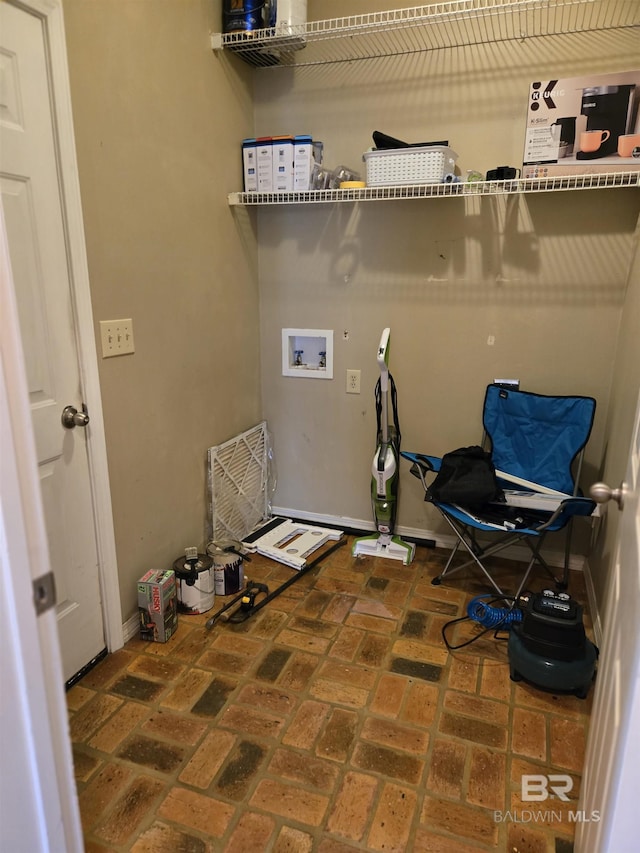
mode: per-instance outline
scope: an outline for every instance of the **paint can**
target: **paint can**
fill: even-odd
[[[215,598],[215,581],[212,557],[205,554],[197,554],[197,562],[187,561],[184,555],[177,559],[173,564],[176,580],[178,611],[183,614],[194,615],[205,613],[213,607]]]
[[[224,0],[223,7],[223,29],[224,33],[239,32],[245,32],[249,33],[267,26],[264,17],[265,0]]]
[[[215,591],[217,595],[231,595],[236,594],[244,588],[244,577],[243,558],[241,554],[241,543],[235,540],[222,540],[210,543],[207,547],[207,554],[213,559],[213,570],[215,582]]]

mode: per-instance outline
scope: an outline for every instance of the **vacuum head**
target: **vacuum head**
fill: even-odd
[[[415,544],[406,542],[398,536],[377,533],[369,536],[356,539],[352,547],[352,556],[368,556],[388,558],[398,560],[409,566],[413,559],[415,554]]]

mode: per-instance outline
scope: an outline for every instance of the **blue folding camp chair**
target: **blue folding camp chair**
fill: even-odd
[[[487,558],[516,543],[525,543],[531,551],[531,558],[514,597],[519,597],[536,563],[545,569],[559,589],[567,589],[573,517],[591,515],[595,508],[595,502],[579,496],[578,486],[584,449],[591,433],[596,404],[594,398],[578,396],[548,396],[510,389],[494,384],[487,386],[483,410],[484,445],[490,451],[499,487],[505,491],[506,502],[492,502],[478,510],[436,500],[430,496],[427,478],[440,470],[441,458],[404,451],[400,454],[412,463],[411,472],[420,479],[425,490],[425,500],[431,500],[453,531],[457,540],[444,569],[431,583],[436,584],[473,563],[479,567],[494,590],[501,596],[505,595],[486,563]],[[539,551],[547,535],[567,527],[563,576],[557,578]],[[471,557],[460,565],[452,566],[461,545]]]

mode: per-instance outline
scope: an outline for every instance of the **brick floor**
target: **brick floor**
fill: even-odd
[[[576,809],[592,698],[550,694],[509,678],[506,644],[489,633],[460,651],[448,651],[441,636],[444,624],[463,615],[467,600],[482,590],[474,573],[438,587],[429,582],[443,565],[443,552],[420,547],[410,567],[391,560],[351,557],[349,541],[244,624],[219,622],[209,631],[204,626],[209,615],[180,617],[178,632],[166,645],[134,640],[93,669],[67,693],[79,799],[87,852],[188,853],[347,853],[358,850],[409,853],[467,853],[493,850],[514,853],[569,853],[575,829],[568,811]],[[522,801],[522,775],[568,774],[573,782],[569,803]],[[245,566],[250,577],[274,588],[295,571],[256,556]],[[456,644],[479,633],[477,624],[463,622],[450,628],[447,635]],[[573,572],[569,592],[586,606],[583,577]],[[522,568],[502,561],[504,584]],[[530,585],[537,590],[548,584],[541,576]],[[525,810],[545,813],[527,822]]]

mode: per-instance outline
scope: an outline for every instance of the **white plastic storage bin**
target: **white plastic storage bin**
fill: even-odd
[[[411,185],[443,182],[447,176],[453,174],[457,155],[451,148],[444,146],[426,146],[409,148],[367,151],[363,156],[366,164],[367,178],[367,186]]]

